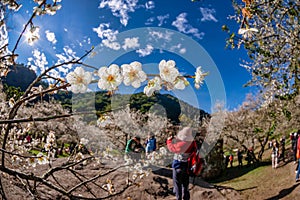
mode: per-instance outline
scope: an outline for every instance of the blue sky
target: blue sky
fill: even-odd
[[[226,109],[232,110],[243,102],[245,95],[254,89],[242,87],[250,78],[249,73],[239,65],[243,59],[248,59],[244,49],[236,50],[225,49],[225,41],[227,34],[221,30],[222,25],[226,24],[233,30],[237,31],[239,26],[227,17],[234,14],[230,0],[203,0],[195,3],[188,0],[155,0],[151,1],[139,0],[61,0],[62,8],[53,16],[39,16],[34,19],[34,24],[39,26],[40,40],[29,47],[24,37],[17,51],[20,55],[17,61],[31,66],[31,68],[38,72],[58,62],[62,62],[74,57],[78,57],[95,45],[95,54],[84,61],[99,67],[113,63],[120,64],[138,61],[144,64],[144,70],[150,73],[156,70],[160,60],[174,60],[182,74],[193,74],[197,65],[201,65],[205,71],[210,73],[203,87],[195,91],[191,79],[191,87],[184,91],[176,91],[172,94],[195,106],[210,112],[214,103],[218,100],[226,102]],[[32,7],[37,5],[32,1],[22,0],[23,6],[17,13],[10,16],[8,25],[10,40],[10,44],[13,44],[22,29],[22,25],[27,22],[32,12]],[[71,66],[58,69],[52,74],[63,76],[71,70]],[[121,86],[120,91],[129,93],[139,91],[127,88]]]

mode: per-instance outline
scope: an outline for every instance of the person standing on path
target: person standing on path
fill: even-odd
[[[273,143],[271,158],[272,158],[272,168],[277,168],[278,164],[278,158],[279,146],[277,140],[274,140]]]
[[[147,156],[151,153],[156,150],[156,139],[154,133],[153,134],[152,132],[148,134],[148,137],[145,143],[146,147],[146,154]]]
[[[281,151],[280,154],[280,158],[284,163],[285,161],[285,136],[284,136],[280,139],[280,143],[281,149],[280,147]]]
[[[243,161],[243,156],[241,148],[240,150],[239,148],[237,154],[238,162],[238,166],[241,167],[243,166],[242,159]]]
[[[296,182],[300,181],[299,180],[300,170],[300,166],[299,168],[300,164],[300,137],[298,137],[297,142],[296,152],[296,156],[297,162],[298,162],[296,172],[297,170],[296,177]],[[298,130],[298,132],[299,134],[300,130]]]
[[[233,165],[233,161],[234,157],[232,153],[230,153],[229,158],[230,166],[232,169]]]
[[[172,136],[170,136],[167,140],[167,146],[170,151],[174,153],[173,163],[172,164],[174,192],[175,192],[177,200],[189,200],[190,198],[189,187],[188,189],[189,184],[188,163],[188,159],[192,152],[196,152],[197,150],[197,145],[194,139],[192,132],[192,128],[188,127],[184,127],[181,131],[179,131],[176,137]]]

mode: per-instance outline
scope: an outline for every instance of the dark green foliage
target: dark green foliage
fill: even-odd
[[[3,86],[3,90],[6,95],[6,100],[9,100],[10,98],[14,98],[14,100],[16,100],[20,98],[23,94],[25,92],[22,92],[20,87],[8,86],[10,85],[4,84]]]
[[[179,115],[181,114],[181,110],[180,106],[179,101],[176,97],[166,94],[164,95],[160,94],[156,94],[156,95],[151,97],[147,97],[144,93],[136,93],[138,94],[133,94],[130,98],[130,108],[134,110],[138,110],[142,113],[146,113],[156,104],[157,104],[163,107],[166,113],[168,120],[169,118],[172,123],[178,124],[179,122]],[[158,109],[156,114],[160,115],[164,115],[164,110]]]

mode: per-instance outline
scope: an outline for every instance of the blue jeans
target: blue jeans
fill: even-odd
[[[173,178],[174,190],[176,197],[177,200],[182,200],[182,196],[183,198],[183,200],[189,200],[190,198],[189,187],[188,189],[189,183],[189,175],[187,174],[187,170],[186,168],[182,168],[174,169],[173,167]]]
[[[299,179],[300,171],[300,164],[299,166],[300,163],[300,159],[298,159],[298,164],[299,168],[298,166],[296,177],[296,180]]]

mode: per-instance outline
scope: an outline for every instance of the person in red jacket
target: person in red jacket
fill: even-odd
[[[298,162],[296,170],[297,171],[296,176],[296,182],[300,181],[299,180],[300,172],[300,128],[297,133],[297,143],[296,150],[296,154],[297,164]]]
[[[197,146],[192,133],[192,128],[190,127],[185,127],[180,131],[179,131],[176,137],[170,136],[167,140],[167,146],[170,151],[174,153],[174,157],[172,165],[173,175],[173,179],[174,191],[176,195],[176,199],[179,200],[183,199],[185,200],[189,200],[190,196],[188,188],[189,184],[189,176],[187,172],[188,170],[188,158],[192,152],[197,151]]]

